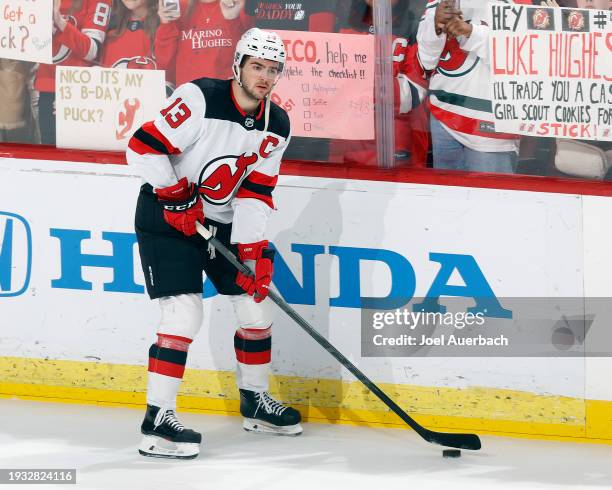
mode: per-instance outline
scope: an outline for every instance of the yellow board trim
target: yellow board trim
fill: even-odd
[[[411,386],[380,383],[380,388],[423,425],[437,430],[460,431],[473,431],[477,433],[541,439],[568,440],[579,442],[595,442],[612,444],[612,402],[581,399],[483,387],[457,388]],[[0,397],[71,403],[79,403],[142,408],[146,402],[146,366],[108,364],[96,362],[0,357]],[[359,382],[282,376],[272,376],[271,391],[300,410],[306,421],[384,427],[408,428],[405,424]],[[178,408],[185,411],[238,416],[238,395],[233,372],[187,369],[177,401]]]

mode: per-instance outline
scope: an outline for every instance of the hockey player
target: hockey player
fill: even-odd
[[[281,76],[286,58],[284,45],[278,34],[254,28],[245,33],[236,46],[232,80],[199,79],[178,87],[155,121],[145,123],[131,138],[127,155],[128,162],[145,180],[138,199],[135,223],[147,291],[152,299],[159,299],[161,318],[156,341],[149,350],[147,409],[142,426],[143,440],[139,452],[149,456],[188,458],[197,456],[202,435],[183,426],[175,416],[176,396],[185,367],[187,352],[202,323],[202,273],[203,269],[220,294],[228,295],[235,311],[238,327],[233,338],[237,360],[237,382],[240,394],[240,409],[245,430],[296,436],[302,432],[300,412],[276,400],[267,392],[271,355],[272,302],[267,296],[273,270],[273,252],[265,238],[266,222],[274,206],[272,197],[283,153],[290,139],[290,125],[286,112],[270,101],[270,92]],[[196,221],[201,222],[255,271],[255,278],[238,275],[229,262],[196,234]]]

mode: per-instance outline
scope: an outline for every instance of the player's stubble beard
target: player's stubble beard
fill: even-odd
[[[260,96],[253,91],[248,85],[241,73],[241,85],[244,92],[247,96],[249,98],[253,101],[258,102],[265,100],[266,96],[268,96],[271,91],[272,87],[269,87],[267,91],[264,95]],[[255,81],[252,85],[256,85],[259,81]]]

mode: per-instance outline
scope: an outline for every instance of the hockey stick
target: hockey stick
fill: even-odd
[[[354,365],[327,340],[322,336],[288,304],[274,291],[270,288],[268,297],[280,308],[341,364],[348,370],[386,405],[407,424],[419,434],[422,438],[428,442],[454,448],[477,450],[481,448],[480,438],[474,434],[457,434],[432,431],[422,426],[406,413],[373,382]],[[246,275],[252,276],[253,272],[236,258],[234,254],[213,236],[211,232],[198,222],[196,222],[196,228],[199,234],[205,239],[231,263],[237,270]]]

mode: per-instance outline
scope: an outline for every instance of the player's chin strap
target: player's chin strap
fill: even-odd
[[[265,98],[264,122],[264,130],[263,128],[264,139],[269,123],[269,118],[271,102],[272,91],[274,88],[277,82],[275,82],[272,87],[270,92]],[[240,81],[239,77],[234,77],[234,79],[242,89],[243,85],[241,81]]]
[[[264,138],[269,124],[269,119],[271,104],[271,100],[273,91],[276,86],[280,80],[282,73],[276,80],[273,84],[269,94],[266,96],[264,120],[264,128],[263,132],[264,134]]]
[[[264,120],[264,130],[263,128],[264,138],[269,124],[269,118],[271,103],[271,99],[272,91],[270,91],[270,92],[266,97],[265,107]]]

